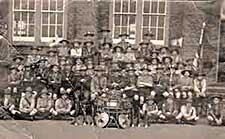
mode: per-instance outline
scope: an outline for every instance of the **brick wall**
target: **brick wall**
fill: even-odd
[[[67,32],[68,39],[81,38],[83,38],[83,35],[88,31],[96,33],[97,31],[97,21],[96,14],[97,12],[96,7],[96,3],[92,2],[84,1],[69,1],[68,16],[68,34]]]

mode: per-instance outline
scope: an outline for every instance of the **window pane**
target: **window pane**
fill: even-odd
[[[156,40],[156,28],[150,28],[150,31],[155,35],[151,38],[154,40]]]
[[[28,9],[28,5],[27,0],[23,0],[21,1],[22,7],[22,9]]]
[[[158,31],[158,35],[157,40],[163,40],[164,36],[164,29],[159,28]]]
[[[136,13],[136,0],[130,0],[130,12],[132,13]]]
[[[128,12],[128,0],[124,0],[126,1],[123,1],[123,6],[122,9],[123,7],[122,11],[124,12]]]
[[[121,0],[116,0],[115,3],[115,10],[114,8],[115,12],[121,12]]]
[[[56,0],[50,0],[50,10],[56,10]]]
[[[148,27],[144,27],[142,33],[144,37],[144,33],[145,34],[149,32],[149,28]]]
[[[156,27],[157,17],[158,16],[151,16],[151,27]]]
[[[27,35],[27,25],[24,25],[20,32],[19,31],[19,35],[23,36],[24,37],[28,36]]]
[[[63,35],[63,30],[62,26],[57,26],[57,33],[58,37],[62,37]]]
[[[127,27],[122,27],[122,32],[120,33],[124,34],[122,33],[127,33]]]
[[[42,0],[42,9],[44,10],[48,10],[49,3],[48,0]]]
[[[56,22],[56,14],[55,13],[51,13],[50,16],[50,24],[55,24]]]
[[[29,25],[29,31],[28,36],[30,37],[34,36],[34,25]]]
[[[20,0],[14,0],[14,9],[20,9]]]
[[[27,23],[27,12],[22,12],[22,21],[25,23]]]
[[[128,16],[126,15],[122,15],[122,26],[127,26],[128,24]]]
[[[114,30],[114,38],[118,38],[118,36],[120,33],[120,27],[115,27]]]
[[[153,13],[157,13],[157,2],[152,2],[151,11]]]
[[[20,13],[18,12],[14,12],[14,21],[18,22],[20,19]]]
[[[48,24],[48,13],[42,13],[42,24]]]
[[[144,16],[143,19],[143,26],[149,26],[149,16]]]
[[[144,4],[144,13],[149,13],[150,11],[150,1],[145,1]]]
[[[134,15],[130,15],[129,23],[131,24],[135,24],[136,22],[136,18],[135,20],[136,16]]]
[[[159,2],[159,13],[165,13],[165,2]]]
[[[120,15],[115,15],[114,21],[115,25],[116,26],[120,26]]]
[[[42,37],[48,37],[48,26],[42,26]]]
[[[29,22],[30,24],[34,24],[34,19],[35,21],[34,14],[35,13],[29,13]]]
[[[57,10],[59,11],[63,11],[64,3],[63,5],[63,0],[58,0],[57,5]]]
[[[164,16],[159,16],[158,19],[158,27],[164,27]]]
[[[63,24],[63,13],[58,13],[57,16],[57,24]]]
[[[50,36],[48,37],[55,37],[55,26],[50,26]]]
[[[34,10],[35,8],[35,0],[29,0],[29,8],[30,10]]]

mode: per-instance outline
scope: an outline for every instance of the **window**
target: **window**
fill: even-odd
[[[114,0],[114,4],[113,21],[113,37],[114,39],[118,39],[118,35],[124,33],[130,34],[130,38],[133,39],[135,38],[136,19],[137,9],[137,0]]]
[[[144,39],[143,37],[145,33],[146,33],[150,31],[155,35],[152,39],[153,43],[160,45],[164,45],[165,41],[165,35],[166,13],[166,4],[167,6],[166,0],[113,0],[113,11],[112,9],[113,15],[113,22],[112,27],[114,42],[118,42],[118,35],[122,33],[127,33],[130,35],[130,39],[134,41],[140,41]],[[137,40],[135,39],[140,38]]]
[[[165,0],[143,0],[142,13],[143,18],[142,19],[142,40],[143,38],[143,34],[144,34],[151,31],[154,35],[153,39],[152,37],[153,42],[157,43],[158,44],[163,44],[165,31],[165,24],[166,8],[165,4],[166,6]]]
[[[13,41],[22,41],[20,40],[27,41],[35,41],[34,34],[35,18],[34,17],[36,10],[35,6],[36,4],[36,0],[13,0]]]
[[[51,41],[56,38],[61,38],[65,37],[64,22],[64,16],[64,12],[66,0],[13,0],[12,5],[13,12],[12,16],[13,20],[13,30],[12,34],[13,41],[25,41],[34,42],[39,40],[42,42],[47,42]]]
[[[61,38],[63,37],[63,25],[64,7],[64,1],[62,0],[42,0],[42,18],[41,29],[41,33],[42,41],[48,41],[51,37],[52,39],[56,37]]]

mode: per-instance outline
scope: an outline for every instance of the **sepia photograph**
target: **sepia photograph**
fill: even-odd
[[[225,139],[225,0],[0,0],[0,139]]]

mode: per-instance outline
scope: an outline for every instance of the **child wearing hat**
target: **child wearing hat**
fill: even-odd
[[[173,96],[171,95],[170,95],[166,98],[165,102],[162,103],[162,107],[161,110],[162,112],[159,117],[164,121],[171,122],[173,123],[174,122],[177,115],[178,115],[178,110],[179,112],[178,106],[174,100]]]
[[[121,38],[120,42],[117,43],[117,46],[121,47],[123,50],[126,50],[128,46],[129,47],[131,44],[129,42],[128,43],[126,39],[130,36],[128,34],[124,33],[123,33],[119,35],[120,40]]]
[[[15,97],[17,97],[16,95],[12,93],[12,91],[10,87],[8,87],[8,88],[4,90],[4,100],[3,104],[4,108],[5,109],[13,115],[17,114],[21,114],[20,113],[17,109],[16,111],[17,101]]]
[[[193,89],[193,78],[191,77],[192,73],[192,71],[188,70],[183,70],[181,73],[182,75],[178,80],[179,85],[183,88],[181,89]]]
[[[146,58],[150,58],[151,56],[151,48],[149,48],[149,43],[147,42],[143,42],[139,43],[140,47],[139,51],[138,49],[139,56],[144,56]]]
[[[171,56],[173,60],[173,64],[175,64],[181,62],[182,62],[182,57],[181,57],[178,49],[172,49],[171,52]]]
[[[47,76],[48,69],[47,64],[47,59],[43,58],[39,60],[36,67],[35,67],[34,71],[36,78],[38,76],[43,78]]]
[[[150,72],[147,68],[143,68],[145,69],[142,69],[142,73],[137,77],[137,84],[138,90],[146,96],[148,96],[150,92],[153,87],[153,78],[150,74]]]
[[[164,46],[159,49],[159,53],[158,58],[161,60],[159,61],[163,61],[164,56],[165,57],[168,57],[169,55],[169,48],[165,46]]]
[[[136,55],[134,50],[130,47],[129,46],[126,50],[125,54],[124,55],[124,61],[128,63],[131,62],[135,62],[136,60]]]
[[[47,77],[48,81],[48,85],[53,89],[54,93],[56,93],[60,86],[62,81],[62,75],[60,69],[58,65],[52,65],[50,68],[50,69],[49,73]]]
[[[224,124],[224,116],[223,105],[221,101],[223,100],[222,97],[218,96],[214,96],[209,99],[211,100],[210,104],[208,104],[207,120],[208,120],[209,125],[216,126],[220,126]]]
[[[197,114],[196,108],[192,105],[192,99],[187,99],[186,102],[186,104],[182,105],[180,109],[180,113],[176,116],[177,121],[179,122],[177,123],[191,124],[195,124],[199,118]]]
[[[16,93],[18,89],[21,84],[22,78],[22,76],[18,69],[15,65],[12,65],[10,68],[10,72],[8,76],[9,89],[10,88],[12,90],[16,90]]]
[[[24,62],[24,57],[23,57],[19,55],[18,55],[13,59],[14,63],[13,63],[18,70],[18,73],[21,77],[23,75],[24,65],[23,60]]]
[[[29,81],[29,82],[33,81],[34,77],[34,72],[31,70],[33,70],[31,65],[27,64],[26,64],[24,69],[23,76],[23,81]]]
[[[112,32],[110,30],[106,28],[103,28],[99,31],[101,34],[102,35],[100,41],[99,39],[100,45],[101,45],[107,42],[112,42],[112,40],[110,36],[110,32]]]
[[[59,90],[60,96],[55,102],[54,109],[51,109],[50,112],[55,116],[61,119],[62,118],[66,118],[67,116],[71,116],[75,114],[75,110],[72,110],[73,102],[69,97],[65,89],[66,88],[61,87]]]
[[[52,94],[46,89],[48,88],[43,88],[40,93],[39,97],[37,99],[37,104],[36,106],[37,112],[36,114],[37,118],[43,119],[47,119],[50,113],[50,111],[53,107],[53,103]]]
[[[74,45],[69,49],[69,53],[70,57],[75,58],[81,58],[82,56],[83,51],[82,53],[83,50],[81,45],[82,43],[80,40],[76,39],[74,40],[73,40],[72,44]]]
[[[31,50],[30,48],[31,52],[27,57],[26,63],[30,64],[34,64],[38,62],[41,58],[40,54],[41,48],[37,47],[38,46],[33,46],[32,48],[31,46]]]
[[[91,83],[91,91],[92,95],[94,92],[94,94],[96,93],[100,94],[106,90],[107,86],[108,79],[107,78],[104,74],[104,72],[105,70],[98,68],[96,68],[95,71],[94,77],[92,78]]]
[[[205,76],[206,75],[202,73],[198,73],[196,74],[195,74],[193,86],[194,94],[195,98],[195,102],[197,106],[197,112],[198,114],[202,113],[200,114],[205,114],[206,107],[205,104],[206,96],[207,84]]]
[[[33,120],[34,116],[37,112],[37,109],[35,108],[36,102],[36,98],[35,100],[37,93],[38,92],[33,91],[32,87],[28,86],[25,90],[25,92],[21,94],[21,97],[19,105],[19,111],[21,112],[20,116],[22,117],[19,117],[25,119],[27,118]]]
[[[59,60],[58,59],[58,51],[56,49],[52,48],[47,51],[48,57],[48,61],[49,67],[52,65],[58,64]]]
[[[112,61],[115,62],[120,62],[124,61],[124,55],[123,51],[124,51],[123,47],[116,45],[118,46],[116,46],[113,48],[114,50],[112,58],[113,58]]]
[[[78,60],[77,58],[74,66],[73,64],[72,71],[76,72],[74,71],[77,71],[86,70],[87,68],[82,59],[78,58]]]
[[[96,57],[98,55],[98,51],[94,44],[94,42],[90,40],[88,40],[84,42],[84,46],[82,52],[82,56],[86,58],[90,58],[89,57],[94,59],[94,61],[97,60]]]
[[[62,45],[59,45],[58,49],[57,47],[59,54],[60,57],[65,57],[69,56],[69,51],[72,46],[72,45],[69,41],[64,39],[65,40],[61,40],[59,43]]]
[[[101,50],[101,55],[100,53],[101,59],[110,60],[112,59],[113,53],[112,44],[108,42],[106,42],[102,44],[103,48]]]
[[[147,99],[142,108],[142,113],[145,114],[146,118],[145,116],[146,120],[145,118],[146,122],[145,125],[147,128],[150,124],[151,123],[156,122],[159,117],[159,116],[161,113],[161,111],[159,109],[154,97],[154,95],[150,95]]]

